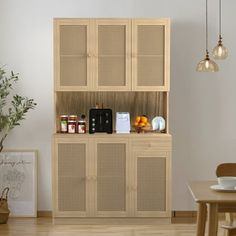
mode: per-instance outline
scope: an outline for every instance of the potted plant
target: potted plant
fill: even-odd
[[[0,67],[0,153],[3,149],[3,143],[10,131],[16,126],[20,125],[20,121],[24,120],[27,112],[31,109],[34,109],[37,104],[35,103],[33,99],[29,99],[29,98],[18,95],[17,94],[13,95],[11,99],[9,97],[11,94],[12,89],[13,91],[13,86],[19,79],[18,74],[14,74],[11,70],[11,72],[8,76],[7,74],[3,67]]]

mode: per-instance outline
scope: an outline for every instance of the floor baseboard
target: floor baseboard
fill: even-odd
[[[38,211],[37,213],[37,217],[52,217],[52,211]]]
[[[196,211],[172,211],[172,215],[171,217],[172,219],[181,218],[181,220],[182,222],[185,218],[187,222],[188,221],[189,221],[188,219],[190,219],[191,222],[191,220],[196,219],[197,213]],[[38,211],[37,214],[38,217],[52,217],[52,211]]]

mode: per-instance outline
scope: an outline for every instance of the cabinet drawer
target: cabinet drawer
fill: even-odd
[[[131,143],[131,147],[136,150],[137,149],[147,149],[164,150],[170,150],[171,145],[171,141],[169,140],[162,140],[150,139],[152,140],[144,139],[136,139],[138,140],[133,140]]]

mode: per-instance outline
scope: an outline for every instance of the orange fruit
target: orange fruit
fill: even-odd
[[[146,123],[145,124],[148,122],[148,118],[144,116],[141,116],[141,119],[140,119],[142,123]]]
[[[141,117],[140,116],[136,116],[135,121],[135,123],[139,123],[141,119]]]
[[[139,124],[139,122],[135,122],[134,125],[134,126],[138,126]]]
[[[147,123],[141,122],[139,124],[140,127],[144,127],[146,124]]]

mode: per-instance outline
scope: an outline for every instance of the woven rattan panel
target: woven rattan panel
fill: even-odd
[[[98,211],[125,211],[126,203],[125,199],[126,193],[126,174],[125,176],[126,170],[126,144],[115,144],[111,143],[107,144],[101,143],[103,144],[98,144],[97,157],[97,207]]]
[[[86,173],[86,148],[85,144],[59,144],[58,147],[58,203],[59,211],[86,211],[86,185],[85,181]]]
[[[71,56],[73,57],[67,56],[61,56],[60,67],[60,81],[61,86],[86,86],[87,84],[87,58],[84,56]]]
[[[137,211],[165,211],[166,209],[166,163],[164,158],[152,157],[138,157],[137,164]]]
[[[125,26],[115,25],[99,25],[98,28],[98,84],[101,86],[125,86],[125,56],[126,52],[125,39],[126,41],[125,32]]]
[[[83,25],[79,25],[75,26],[71,25],[62,25],[64,26],[60,26],[60,49],[61,55],[85,55],[87,52],[87,27]]]
[[[75,26],[69,25],[60,26],[60,84],[63,86],[87,86],[87,26],[81,25]]]
[[[98,51],[99,55],[124,55],[125,53],[125,26],[119,25],[99,25],[98,28]]]
[[[164,81],[164,68],[163,57],[158,57],[160,56],[155,57],[151,57],[147,56],[147,57],[140,56],[139,58],[138,56],[138,85],[143,86],[159,86],[163,85]]]
[[[98,67],[99,80],[98,81],[99,86],[124,86],[125,84],[125,57],[123,56],[117,57],[114,56],[110,57],[101,57],[99,58]]]
[[[138,28],[138,51],[137,55],[138,65],[138,85],[143,86],[160,86],[164,84],[164,27],[155,25],[139,25]]]

